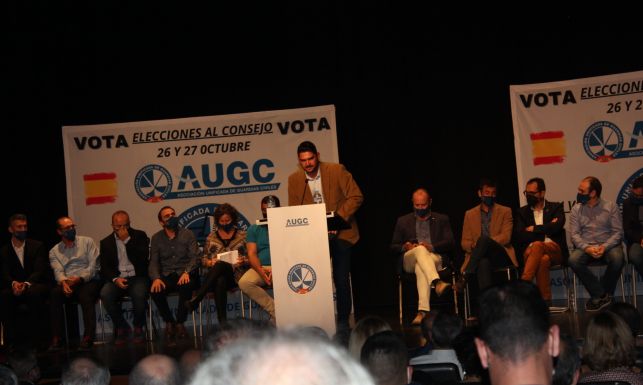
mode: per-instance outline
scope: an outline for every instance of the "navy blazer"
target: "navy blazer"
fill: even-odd
[[[430,233],[432,245],[435,253],[439,254],[444,258],[454,258],[451,254],[455,248],[454,238],[448,216],[435,212],[431,212],[429,219],[430,223]],[[416,218],[415,213],[410,213],[398,218],[389,250],[397,255],[403,254],[402,245],[409,240],[416,239]]]
[[[128,228],[130,239],[126,245],[126,249],[128,258],[133,265],[135,270],[136,277],[148,277],[149,253],[149,239],[147,235],[144,231]],[[99,259],[101,268],[100,273],[101,277],[106,281],[110,281],[120,276],[118,256],[115,234],[111,233],[101,240]]]
[[[42,242],[30,239],[26,239],[24,249],[24,267],[22,266],[12,245],[11,241],[0,249],[0,258],[2,265],[2,288],[11,287],[12,281],[36,283],[47,283],[51,277],[48,257],[47,252]]]
[[[566,220],[564,210],[563,203],[546,201],[543,211],[543,225],[535,225],[535,221],[533,211],[530,206],[526,205],[519,209],[514,216],[514,234],[513,238],[517,244],[518,254],[522,257],[529,244],[536,241],[544,241],[545,235],[560,246],[561,250],[563,263],[566,264],[569,255],[569,251],[566,240],[566,234],[564,226]],[[534,226],[533,232],[529,232],[524,229],[530,226]],[[555,222],[551,222],[555,218],[559,219]]]

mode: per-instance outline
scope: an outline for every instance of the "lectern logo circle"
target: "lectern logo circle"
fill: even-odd
[[[306,264],[301,263],[293,266],[290,269],[287,277],[289,286],[295,293],[300,294],[305,294],[313,290],[316,283],[316,274],[313,268]]]

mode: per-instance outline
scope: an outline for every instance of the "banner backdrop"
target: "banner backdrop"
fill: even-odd
[[[67,183],[67,194],[69,214],[77,224],[79,233],[94,238],[97,242],[111,232],[111,214],[121,208],[129,213],[133,227],[144,230],[149,236],[162,229],[156,216],[161,207],[168,205],[174,208],[182,226],[193,230],[199,241],[203,242],[210,230],[213,221],[208,217],[220,203],[230,203],[240,211],[239,226],[244,230],[260,216],[260,201],[263,196],[273,194],[278,196],[284,205],[287,201],[287,177],[298,167],[296,149],[300,141],[309,140],[316,144],[322,160],[338,163],[338,156],[334,105],[308,108],[166,120],[62,127]]]
[[[568,214],[575,201],[577,188],[582,178],[589,175],[597,177],[603,184],[602,198],[620,204],[628,197],[632,181],[643,172],[643,71],[629,73],[548,83],[510,86],[510,91],[520,200],[522,205],[527,204],[522,192],[528,179],[538,176],[544,178],[547,186],[546,200],[563,201]],[[553,274],[552,283],[555,297],[562,294],[562,281]],[[631,270],[626,268],[626,284],[632,279]],[[578,291],[581,296],[587,296],[583,289]],[[640,295],[643,286],[638,285]]]

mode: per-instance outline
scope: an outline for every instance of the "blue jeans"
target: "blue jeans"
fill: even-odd
[[[115,328],[127,329],[128,325],[123,316],[121,304],[117,300],[127,295],[131,298],[134,312],[134,319],[133,321],[134,327],[143,327],[145,324],[145,319],[146,299],[149,293],[150,284],[148,277],[129,277],[127,283],[128,287],[125,289],[121,289],[112,282],[106,282],[101,291],[100,295],[104,305],[113,322]]]
[[[643,277],[643,248],[640,243],[635,243],[630,245],[628,253],[629,262],[634,265],[639,274]],[[634,276],[633,279],[637,279]]]
[[[332,262],[333,272],[333,281],[335,286],[337,302],[337,319],[338,323],[347,323],[350,313],[352,305],[352,298],[349,274],[350,275],[351,244],[346,241],[335,238],[330,240],[329,245]]]
[[[571,253],[568,262],[575,274],[577,274],[583,284],[593,299],[597,299],[601,297],[605,294],[613,295],[620,274],[624,265],[625,260],[623,250],[620,244],[608,250],[607,250],[599,260],[608,264],[604,275],[600,282],[597,278],[590,270],[587,264],[595,259],[580,249],[574,249]]]

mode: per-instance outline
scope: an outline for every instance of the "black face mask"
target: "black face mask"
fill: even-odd
[[[172,217],[170,217],[166,222],[166,223],[165,227],[169,229],[170,230],[174,231],[178,230],[179,226],[179,221],[178,217],[174,216]]]
[[[533,195],[526,195],[527,204],[531,207],[535,207],[539,202],[539,198]]]
[[[428,208],[423,208],[421,209],[417,208],[414,210],[416,215],[417,216],[423,218],[428,216],[430,212],[430,207],[426,207]]]
[[[224,225],[220,224],[219,223],[219,228],[227,232],[231,231],[234,227],[234,225],[231,221],[230,223]]]

